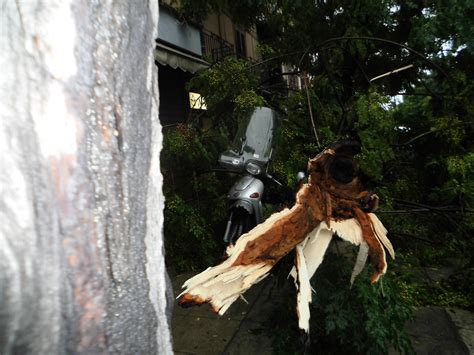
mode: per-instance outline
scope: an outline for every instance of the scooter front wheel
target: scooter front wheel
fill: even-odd
[[[231,244],[235,244],[235,243],[241,235],[247,232],[255,226],[254,220],[253,216],[249,214],[246,210],[242,208],[238,208],[232,212],[232,217],[230,221],[231,223],[229,231],[229,236],[224,240],[227,245]]]

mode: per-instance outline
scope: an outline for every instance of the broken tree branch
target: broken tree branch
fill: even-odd
[[[334,233],[343,239],[351,243],[368,249],[367,254],[363,249],[352,274],[351,281],[355,278],[365,264],[366,254],[370,256],[374,271],[370,279],[372,283],[377,282],[387,269],[385,249],[394,259],[395,254],[392,246],[387,237],[387,231],[375,214],[371,213],[378,205],[378,197],[367,190],[361,181],[361,175],[353,158],[360,150],[358,143],[350,141],[342,141],[331,144],[322,152],[308,162],[309,183],[303,185],[297,195],[296,203],[293,207],[274,214],[267,220],[239,238],[234,246],[230,246],[227,251],[228,259],[218,265],[209,268],[185,282],[179,304],[185,307],[198,304],[209,303],[213,310],[221,315],[225,313],[232,303],[254,284],[266,277],[275,264],[292,250],[297,249],[296,267],[291,274],[295,280],[298,291],[297,308],[300,329],[309,332],[309,303],[311,299],[310,279],[322,261],[327,247]]]
[[[374,81],[390,75],[403,71],[409,69],[413,67],[413,64],[411,64],[406,66],[390,71],[385,73],[377,76],[369,80],[369,82],[373,82]]]

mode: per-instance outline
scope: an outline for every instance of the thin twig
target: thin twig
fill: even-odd
[[[392,235],[402,237],[408,237],[434,245],[442,245],[442,243],[438,242],[434,242],[434,241],[416,236],[415,235],[401,232],[393,232]]]
[[[424,208],[419,208],[421,209],[397,209],[395,210],[377,211],[377,214],[407,214],[425,212],[432,212],[432,210]]]
[[[305,74],[303,78],[305,85],[306,94],[307,98],[308,105],[310,116],[311,121],[313,130],[315,136],[318,149],[322,148],[321,147],[318,135],[316,128],[312,111],[312,107],[310,99],[309,90],[309,82],[307,74]]]
[[[318,48],[322,47],[329,43],[337,41],[350,40],[364,40],[375,41],[393,45],[403,48],[421,58],[432,65],[435,68],[441,72],[445,77],[449,79],[448,82],[452,89],[454,89],[451,81],[453,80],[450,75],[446,72],[437,64],[425,56],[421,53],[404,44],[382,38],[369,36],[344,36],[340,37],[336,37],[328,39],[315,46]]]
[[[340,115],[342,116],[340,122],[339,120],[338,129],[338,135],[340,135],[342,128],[343,123],[346,119],[345,115],[346,109],[345,111],[345,106],[338,94],[339,93],[335,92],[335,97],[337,102],[341,109],[342,114]],[[326,57],[322,51],[320,56],[322,64],[327,74],[332,81],[336,81],[330,70],[329,66],[327,62]]]
[[[431,90],[426,84],[422,78],[419,74],[415,72],[416,75],[422,85],[426,90],[427,91],[432,94],[432,96],[437,98],[439,99],[443,99],[439,95]]]
[[[378,214],[401,214],[422,213],[433,213],[433,209],[425,208],[414,208],[412,209],[401,209],[391,210],[381,211],[377,211]],[[474,213],[474,210],[469,209],[453,208],[444,208],[446,209],[442,209],[439,211],[448,212],[457,212],[466,213],[464,212],[470,213]]]
[[[406,45],[390,40],[382,38],[377,37],[365,36],[343,36],[337,37],[330,38],[316,45],[312,48],[287,53],[278,55],[255,63],[246,68],[247,70],[274,60],[292,56],[298,54],[303,53],[302,58],[312,49],[318,52],[329,43],[347,40],[362,40],[380,42],[388,44],[397,46],[403,48],[427,62],[433,67],[440,71],[448,80],[448,82],[454,94],[454,88],[452,84],[453,80],[451,76],[437,64],[431,60],[421,53]]]
[[[394,93],[384,93],[384,95],[391,96],[416,96],[433,97],[433,94],[428,92],[429,93],[413,92],[409,92],[411,93],[405,92],[396,92]],[[441,93],[437,93],[436,96],[441,97],[446,97],[444,96],[453,97],[452,95]],[[459,96],[453,96],[456,98],[460,98],[464,97],[461,95],[457,95]]]
[[[433,212],[438,214],[444,217],[454,225],[458,227],[462,233],[468,237],[470,236],[469,234],[462,225],[458,222],[448,213],[446,212],[450,212],[442,209],[444,208],[430,206],[420,203],[398,199],[394,199],[395,202],[402,204],[431,209]]]
[[[358,67],[361,71],[369,85],[371,84],[371,80],[369,79],[367,74],[358,60],[355,60],[356,63]]]
[[[393,146],[403,146],[408,145],[419,139],[431,134],[439,132],[444,130],[448,130],[456,127],[472,125],[474,123],[472,122],[459,122],[461,123],[450,125],[452,126],[435,129],[425,132],[422,133],[412,138],[406,142],[405,143],[397,144],[393,144]]]
[[[436,211],[440,211],[442,212],[456,209],[457,208],[461,210],[460,208],[454,206],[440,206],[442,207],[428,205],[417,202],[400,199],[395,198],[394,201],[400,204],[410,206],[410,205],[418,207],[425,208]],[[474,212],[474,210],[470,209],[463,209],[463,211]]]
[[[299,61],[297,66],[298,70],[300,68],[305,56],[306,56],[310,48],[308,47],[304,52]]]

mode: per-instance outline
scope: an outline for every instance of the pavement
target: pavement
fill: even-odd
[[[460,309],[436,307],[422,307],[415,311],[413,319],[406,324],[405,329],[411,341],[416,354],[427,355],[431,354],[448,355],[465,355],[474,354],[473,340],[474,338],[474,313]],[[388,354],[397,354],[393,351]]]
[[[278,312],[278,303],[275,299],[279,293],[274,287],[274,279],[270,276],[252,288],[244,294],[246,300],[238,299],[222,317],[213,313],[208,305],[183,309],[175,302],[172,320],[172,331],[175,354],[203,354],[207,355],[220,354],[232,355],[273,354],[272,340],[267,334],[268,320],[273,312]],[[425,355],[463,355],[474,354],[474,313],[462,309],[434,307],[423,307],[414,312],[414,319],[406,324],[405,329],[410,337],[416,354]],[[194,274],[188,273],[173,277],[172,281],[176,297],[180,292],[181,285]],[[398,353],[391,349],[388,354],[393,355]]]
[[[264,323],[273,309],[273,302],[267,302],[273,287],[270,278],[266,278],[258,284],[254,286],[245,293],[245,299],[239,299],[231,306],[224,316],[220,316],[212,312],[211,308],[207,305],[198,306],[189,308],[182,308],[175,301],[172,320],[172,330],[175,354],[204,354],[208,355],[221,354],[272,354],[272,339],[266,336]],[[188,273],[171,278],[176,297],[180,292],[181,285],[193,275]]]

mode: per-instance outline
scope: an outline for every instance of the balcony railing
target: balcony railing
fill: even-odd
[[[234,46],[230,43],[218,36],[209,32],[202,30],[201,33],[201,43],[203,56],[207,57],[214,63],[220,61],[227,56],[231,55],[235,55]]]

